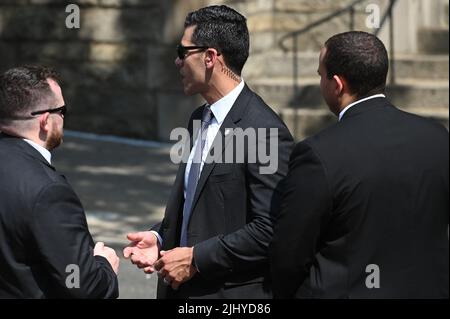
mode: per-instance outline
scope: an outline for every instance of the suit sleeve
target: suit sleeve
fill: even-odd
[[[61,183],[53,183],[41,191],[33,209],[32,234],[37,252],[41,259],[44,267],[49,275],[49,281],[53,291],[60,291],[58,298],[118,298],[118,284],[117,277],[106,258],[99,256],[93,256],[93,240],[89,232],[84,211],[78,198],[69,185]],[[78,279],[79,285],[76,285]]]
[[[332,199],[326,176],[326,172],[321,162],[309,145],[303,142],[297,145],[291,157],[288,176],[286,178],[281,210],[275,225],[273,241],[270,248],[270,259],[274,298],[292,298],[309,273],[310,268],[315,257],[321,233],[332,210]]]
[[[278,209],[281,197],[280,183],[287,173],[289,155],[293,146],[292,137],[286,127],[279,125],[276,135],[269,130],[265,136],[258,136],[258,147],[264,146],[267,151],[274,145],[274,138],[277,146],[275,152],[277,156],[271,160],[277,160],[277,168],[272,172],[265,174],[260,173],[268,168],[267,164],[259,161],[247,164],[246,174],[248,198],[247,224],[243,227],[232,233],[211,238],[194,246],[194,260],[202,276],[213,278],[236,272],[243,272],[259,267],[268,261],[268,247],[273,235],[273,215]]]

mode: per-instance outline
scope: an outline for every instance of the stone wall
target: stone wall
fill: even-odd
[[[65,82],[63,88],[67,103],[71,108],[66,127],[78,130],[168,141],[172,128],[185,126],[191,111],[203,101],[198,97],[184,97],[175,64],[175,47],[182,35],[184,18],[189,11],[211,4],[227,4],[236,9],[247,17],[251,40],[251,55],[244,69],[244,77],[250,85],[260,79],[270,77],[270,72],[283,70],[284,77],[291,77],[293,68],[289,53],[283,53],[279,45],[280,38],[289,32],[297,30],[354,1],[352,0],[80,0],[75,1],[45,0],[0,0],[0,73],[8,68],[25,63],[39,63],[52,65],[60,71]],[[397,51],[416,51],[417,30],[411,25],[420,19],[416,16],[430,17],[423,13],[438,1],[442,4],[437,10],[445,4],[447,12],[440,18],[446,26],[448,35],[448,0],[400,0],[395,10],[397,28],[395,32]],[[298,39],[298,46],[302,54],[313,62],[300,68],[300,74],[315,74],[317,53],[326,39],[332,35],[349,29],[350,15],[346,14],[329,21]],[[369,31],[365,24],[367,3],[378,4],[383,13],[389,0],[367,0],[355,8],[355,29]],[[77,29],[66,29],[65,22],[67,15],[65,8],[68,3],[78,4],[81,11],[81,27]],[[388,29],[384,28],[381,33],[382,40],[387,44]],[[284,43],[291,49],[293,41],[289,40]]]
[[[239,0],[223,0],[222,2],[227,4],[235,8],[247,17],[249,29],[251,33],[252,47],[253,54],[270,49],[279,49],[278,41],[284,35],[289,32],[298,30],[337,10],[350,4],[353,0]],[[350,20],[350,14],[345,14],[331,20],[307,34],[299,39],[299,47],[301,51],[314,51],[318,50],[326,39],[333,34],[349,30]],[[365,11],[366,6],[370,3],[379,5],[382,9],[386,8],[388,0],[372,0],[370,1],[363,1],[363,3],[355,7],[355,29],[362,30],[368,30],[365,24],[365,19],[367,15]],[[218,1],[209,1],[210,5]],[[288,42],[287,46],[292,46]]]
[[[182,93],[178,74],[173,62],[175,58],[175,46],[181,34],[185,13],[196,7],[184,1],[134,0],[79,0],[70,2],[78,5],[80,9],[80,29],[67,29],[65,23],[66,17],[70,14],[65,12],[68,2],[55,0],[0,0],[0,72],[17,65],[29,63],[39,63],[53,66],[63,75],[63,92],[67,103],[71,108],[65,127],[77,130],[151,139],[169,140],[170,126],[184,126],[188,115],[199,102],[194,98],[185,98]]]

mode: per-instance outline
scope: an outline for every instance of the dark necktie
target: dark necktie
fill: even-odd
[[[198,134],[195,152],[192,161],[188,177],[187,189],[186,190],[186,195],[183,212],[183,218],[180,241],[180,247],[184,247],[187,246],[187,231],[190,215],[192,211],[192,206],[196,190],[197,185],[200,177],[201,170],[202,156],[206,141],[207,137],[207,130],[210,123],[213,117],[212,111],[209,106],[205,106],[202,117],[202,121],[201,125],[200,134]]]

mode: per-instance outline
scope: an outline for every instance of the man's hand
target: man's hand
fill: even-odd
[[[103,242],[97,242],[94,248],[94,253],[93,251],[94,256],[101,256],[107,259],[116,274],[117,275],[119,271],[119,258],[116,253],[114,249],[105,246]]]
[[[140,268],[144,268],[145,273],[153,273],[154,269],[153,265],[159,256],[159,250],[158,243],[156,235],[149,231],[143,231],[145,232],[131,233],[127,235],[128,240],[133,241],[123,250],[123,254],[126,259],[130,258],[132,263],[136,265]]]
[[[181,248],[179,247],[168,251],[161,251],[161,258],[155,262],[154,267],[158,271],[158,275],[162,278],[166,284],[170,284],[173,289],[178,289],[181,284],[189,280],[197,273],[197,269],[192,265],[193,257],[193,247],[185,247]]]

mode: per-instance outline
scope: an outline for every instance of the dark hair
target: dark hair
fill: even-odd
[[[192,41],[195,45],[202,46],[206,46],[217,49],[223,55],[226,65],[239,76],[249,55],[249,34],[245,17],[234,10],[224,5],[219,6],[209,6],[190,13],[187,16],[185,22],[185,28],[192,26],[196,26],[193,36]]]
[[[48,77],[59,83],[59,75],[52,69],[44,66],[30,65],[9,69],[0,76],[0,120],[14,119],[16,117],[25,116],[27,112],[31,111],[38,107],[45,107],[55,99],[54,95],[47,81]]]
[[[351,93],[356,94],[358,98],[385,92],[386,80],[389,66],[388,55],[385,46],[376,36],[369,33],[357,31],[352,31],[335,35],[326,41],[325,45],[326,49],[326,54],[323,61],[326,68],[328,80],[335,75],[341,76],[347,80]]]

